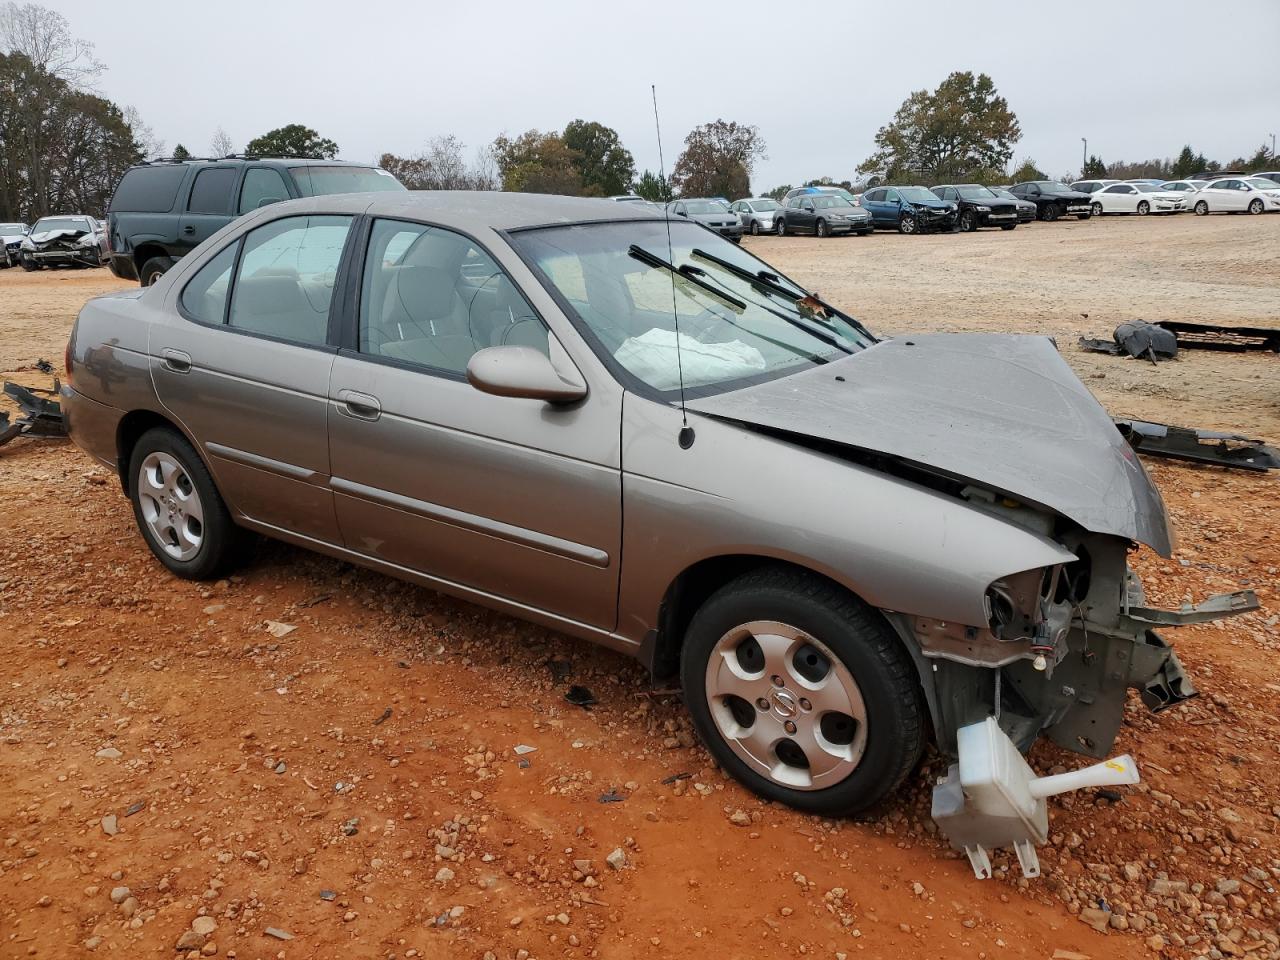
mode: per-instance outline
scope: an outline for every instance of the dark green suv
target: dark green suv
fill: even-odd
[[[394,176],[376,167],[330,160],[237,156],[214,160],[160,160],[140,164],[128,169],[115,189],[108,211],[108,264],[117,277],[139,280],[144,287],[153,284],[173,263],[238,216],[273,202],[311,196],[361,192],[402,191],[406,189]]]

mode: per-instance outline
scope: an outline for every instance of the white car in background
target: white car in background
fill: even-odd
[[[1280,184],[1261,177],[1244,176],[1214,180],[1201,189],[1192,199],[1192,208],[1197,215],[1221,212],[1247,212],[1253,214],[1280,211]]]
[[[1181,192],[1165,190],[1162,186],[1146,183],[1123,182],[1105,186],[1091,194],[1092,213],[1096,216],[1111,213],[1125,213],[1143,215],[1154,213],[1176,213],[1187,209]]]
[[[1210,182],[1202,179],[1182,179],[1180,180],[1167,181],[1161,186],[1164,190],[1182,194],[1187,209],[1193,209],[1192,196]]]

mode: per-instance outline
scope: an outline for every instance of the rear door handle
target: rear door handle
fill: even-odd
[[[192,225],[188,225],[183,227],[182,232],[187,235],[194,234],[196,228]]]
[[[191,357],[187,353],[175,349],[167,348],[162,351],[163,362],[166,368],[177,373],[188,373],[192,365]]]
[[[376,397],[356,391],[343,389],[338,392],[338,398],[344,411],[350,416],[360,419],[371,421],[377,421],[381,414],[381,407],[380,402]]]

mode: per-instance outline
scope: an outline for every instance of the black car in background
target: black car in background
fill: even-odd
[[[109,268],[118,277],[137,280],[148,287],[176,261],[235,218],[267,204],[295,198],[344,193],[406,190],[394,176],[374,166],[337,161],[242,156],[213,160],[165,160],[142,163],[127,170],[117,186],[108,209]]]
[[[1007,187],[997,186],[988,188],[998,197],[1014,203],[1019,223],[1028,223],[1036,220],[1039,211],[1035,204],[1017,197]]]
[[[1074,190],[1059,182],[1049,181],[1030,181],[1013,185],[1010,190],[1014,195],[1036,205],[1039,219],[1046,221],[1055,221],[1061,217],[1072,215],[1081,220],[1088,220],[1092,213],[1090,195]]]
[[[874,224],[870,212],[852,203],[841,196],[829,193],[801,194],[791,197],[774,216],[774,232],[781,237],[791,233],[804,233],[822,237],[856,233],[864,236],[873,232]]]
[[[986,187],[978,184],[936,185],[930,189],[942,200],[954,202],[958,207],[958,229],[964,232],[972,232],[982,227],[999,227],[1005,230],[1013,230],[1018,224],[1018,213],[1014,202],[999,197]]]

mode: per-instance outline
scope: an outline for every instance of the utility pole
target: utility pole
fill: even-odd
[[[1081,176],[1084,177],[1087,164],[1087,138],[1081,137],[1082,145],[1082,161]]]
[[[1274,133],[1269,134],[1271,141],[1271,156],[1274,162],[1276,155],[1276,134]]]

